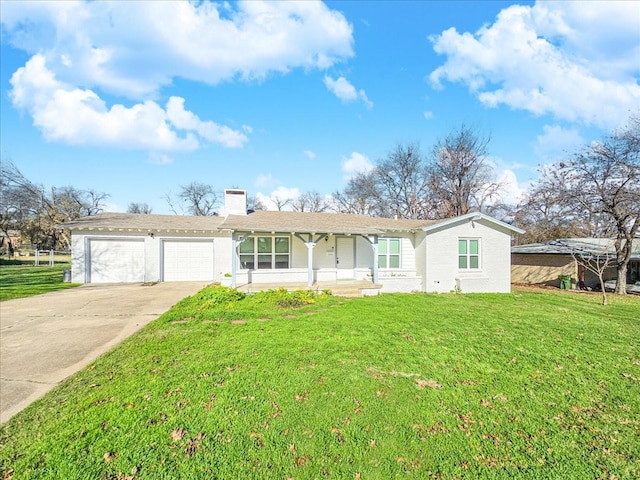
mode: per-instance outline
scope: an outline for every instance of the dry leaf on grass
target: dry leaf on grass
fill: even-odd
[[[185,449],[185,453],[188,457],[189,456],[193,455],[199,447],[199,444],[201,440],[205,438],[206,435],[204,433],[200,432],[197,436],[191,439],[189,439],[189,443]]]
[[[300,457],[296,457],[294,460],[294,465],[297,467],[302,466],[306,464],[310,458],[307,454],[306,456]]]
[[[185,429],[179,428],[178,429],[174,429],[171,433],[171,437],[174,442],[176,442],[182,439],[186,433]]]
[[[427,387],[434,389],[438,389],[442,388],[442,385],[441,385],[434,380],[428,380],[416,379],[415,382],[416,384],[419,389],[423,389]]]
[[[113,460],[117,458],[118,455],[116,453],[110,452],[106,452],[103,456],[105,463],[108,463]]]

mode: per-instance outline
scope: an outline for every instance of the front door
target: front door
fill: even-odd
[[[338,237],[336,245],[336,257],[337,279],[351,279],[355,277],[354,271],[355,265],[355,239],[352,237]]]

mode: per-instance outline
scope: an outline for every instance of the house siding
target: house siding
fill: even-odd
[[[335,264],[336,236],[326,236],[327,240],[321,239],[316,246],[313,253],[314,257],[314,261],[313,265],[314,269],[335,269]],[[303,267],[307,266],[306,258]],[[305,251],[306,256],[306,247],[304,247]]]
[[[559,287],[560,283],[559,277],[562,275],[570,275],[574,282],[577,276],[576,264],[572,257],[568,255],[534,254],[511,254],[511,260],[512,264],[511,271],[513,283],[520,284],[530,284],[545,285]]]
[[[523,254],[515,253],[511,255],[512,260],[512,283],[553,286],[560,287],[560,281],[559,277],[562,275],[569,275],[573,286],[575,287],[578,281],[578,270],[577,263],[571,255],[553,254]],[[600,281],[597,274],[585,268],[584,277],[585,286],[596,289],[600,289]],[[616,267],[612,266],[605,269],[603,273],[603,278],[605,281],[617,279],[617,272]]]
[[[183,240],[187,241],[197,239],[212,240],[215,248],[214,263],[215,270],[211,281],[220,281],[224,274],[231,271],[231,238],[229,234],[214,237],[209,234],[191,234],[187,236],[179,234],[157,234],[153,236],[130,232],[73,232],[71,241],[72,247],[71,270],[71,282],[86,283],[88,276],[88,264],[91,260],[89,248],[91,240],[99,240],[138,239],[144,242],[144,282],[155,282],[162,281],[162,242],[166,240]]]
[[[378,270],[378,283],[382,285],[382,292],[451,292],[459,286],[463,292],[510,292],[510,246],[512,229],[507,225],[484,216],[468,215],[436,224],[415,226],[394,223],[387,231],[383,219],[381,227],[366,227],[368,219],[339,217],[354,233],[311,235],[317,243],[313,250],[312,281],[333,281],[351,278],[373,280],[374,266],[377,262],[369,239],[363,236],[375,233],[356,233],[360,230],[379,232],[381,238],[401,238],[401,268],[387,268]],[[248,230],[226,229],[208,219],[182,217],[111,214],[96,218],[90,218],[72,230],[72,281],[82,283],[91,281],[86,271],[92,262],[89,248],[93,239],[111,240],[136,239],[145,246],[133,255],[128,250],[131,260],[135,259],[136,276],[127,277],[124,273],[133,262],[127,260],[125,249],[121,246],[113,250],[124,254],[117,257],[108,254],[111,246],[101,243],[102,260],[98,266],[104,271],[111,266],[115,269],[112,278],[127,278],[149,282],[164,281],[165,268],[163,255],[167,254],[167,275],[175,279],[189,279],[189,270],[200,276],[207,275],[205,266],[212,262],[211,280],[231,284],[234,253],[231,230],[242,236]],[[290,261],[288,269],[236,270],[236,285],[251,283],[305,282],[311,280],[308,265],[309,251],[305,243],[310,235],[297,227],[303,240],[294,234],[256,231],[250,236],[287,236],[290,240]],[[477,238],[481,240],[481,268],[473,271],[458,270],[458,242],[459,238]],[[354,255],[354,268],[344,268],[348,263],[336,266],[337,247],[351,248],[341,238],[353,240]],[[213,250],[185,250],[178,245],[172,245],[170,250],[164,249],[168,242],[209,240]],[[197,266],[194,262],[198,251],[206,258],[206,263]],[[327,223],[328,216],[323,216],[319,219]],[[300,215],[293,216],[300,221]]]
[[[416,274],[420,279],[420,285],[419,290],[423,292],[427,291],[426,285],[427,277],[426,269],[427,265],[426,247],[427,243],[427,237],[425,232],[418,232],[415,236],[415,252]]]
[[[426,239],[426,265],[425,288],[426,292],[447,292],[454,291],[458,285],[463,293],[484,292],[510,292],[511,285],[510,258],[511,235],[508,231],[488,225],[483,221],[468,221],[428,232]],[[458,241],[462,238],[480,238],[480,267],[477,271],[473,270],[459,270],[458,265]]]

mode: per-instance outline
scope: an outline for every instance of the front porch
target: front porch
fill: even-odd
[[[355,297],[379,295],[383,286],[366,280],[350,280],[322,281],[317,281],[310,285],[305,281],[297,282],[259,283],[244,283],[236,286],[237,290],[247,293],[253,293],[261,291],[283,288],[289,291],[302,290],[310,290],[320,292],[324,290],[330,290],[334,296],[351,297]]]

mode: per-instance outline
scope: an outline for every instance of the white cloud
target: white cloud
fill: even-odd
[[[575,128],[567,129],[557,125],[544,125],[542,134],[537,136],[534,150],[537,156],[544,162],[553,162],[565,158],[575,152],[579,148],[586,143]]]
[[[184,109],[184,99],[177,97],[170,98],[165,109],[156,102],[149,100],[127,107],[121,104],[115,104],[110,107],[92,90],[78,88],[60,81],[48,67],[44,56],[36,54],[12,75],[10,82],[13,87],[10,94],[14,106],[28,112],[33,118],[34,125],[40,129],[46,139],[74,145],[99,146],[113,146],[125,149],[147,149],[153,152],[195,150],[203,139],[229,147],[241,147],[248,139],[243,134],[210,121],[202,121],[193,113]]]
[[[637,81],[640,52],[637,21],[640,16],[640,4],[636,2],[538,2],[533,7],[513,5],[502,10],[493,24],[484,26],[475,33],[459,33],[455,28],[451,28],[432,38],[435,52],[447,57],[446,62],[431,73],[430,78],[435,88],[442,88],[442,81],[459,82],[467,85],[483,104],[490,107],[502,105],[529,111],[537,115],[549,114],[559,119],[596,125],[605,128],[615,128],[628,117],[629,111],[640,107],[640,86]]]
[[[252,1],[221,5],[208,2],[3,2],[2,11],[3,40],[28,53],[44,55],[53,72],[65,82],[137,99],[148,98],[178,77],[211,85],[238,78],[245,80],[260,80],[275,72],[284,73],[298,67],[324,69],[353,56],[352,28],[343,15],[320,2],[268,2]]]
[[[514,205],[523,199],[527,191],[527,187],[519,183],[515,172],[510,169],[505,169],[498,178],[498,182],[501,186],[501,201],[507,204]]]
[[[162,89],[178,78],[211,85],[234,80],[259,81],[274,73],[286,73],[295,68],[325,69],[353,56],[352,28],[343,15],[320,2],[240,2],[236,4],[206,2],[3,2],[1,22],[2,41],[33,56],[30,60],[13,74],[11,96],[15,106],[28,112],[47,139],[72,144],[111,146],[129,148],[146,148],[152,151],[197,149],[202,142],[216,143],[229,147],[238,147],[245,143],[253,128],[245,124],[237,131],[200,117],[184,108],[185,99],[173,96],[165,108],[157,103]],[[125,97],[137,102],[129,106],[108,103],[109,94]]]
[[[316,158],[316,154],[312,151],[310,150],[306,150],[302,153],[308,158],[312,160]]]
[[[261,192],[256,192],[256,198],[265,206],[267,210],[278,210],[278,202],[281,204],[288,200],[292,201],[296,199],[300,196],[300,191],[297,187],[289,188],[282,186],[280,186],[273,190],[272,190],[270,194],[265,194]],[[287,211],[293,210],[292,205],[288,204],[282,207],[281,209]]]
[[[431,111],[424,111],[423,114],[424,118],[428,120],[433,118],[433,112]]]
[[[345,103],[349,103],[360,100],[365,104],[366,108],[370,109],[373,107],[373,103],[368,98],[364,90],[357,90],[346,78],[341,77],[334,79],[327,75],[324,78],[324,83],[328,90],[332,92],[336,96]]]
[[[366,173],[372,170],[374,166],[368,158],[364,155],[357,152],[352,152],[350,157],[343,159],[342,169],[345,174],[345,179],[349,179],[353,177],[359,173]]]
[[[168,102],[166,111],[168,119],[177,129],[191,131],[195,132],[203,138],[215,143],[221,144],[227,147],[240,147],[249,139],[243,134],[233,130],[228,127],[219,125],[211,121],[202,121],[194,113],[184,110],[184,99],[179,97],[170,97]]]

